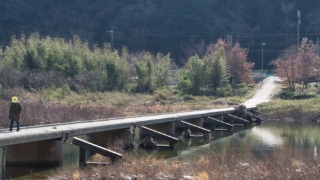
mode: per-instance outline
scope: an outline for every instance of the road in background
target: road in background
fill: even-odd
[[[265,102],[269,102],[272,97],[276,91],[279,86],[279,85],[274,82],[281,80],[277,77],[273,77],[275,76],[271,77],[268,77],[266,78],[261,82],[260,89],[257,90],[253,97],[244,103],[245,106],[246,104],[246,107],[257,106],[257,105]]]

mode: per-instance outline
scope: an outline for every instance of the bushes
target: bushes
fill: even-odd
[[[133,72],[139,76],[136,81],[131,79],[132,76],[129,61],[127,48],[123,48],[121,53],[111,50],[110,46],[106,44],[101,48],[94,46],[91,50],[87,42],[83,41],[78,37],[74,36],[72,41],[68,42],[60,38],[52,38],[48,37],[42,38],[37,33],[31,35],[27,38],[22,34],[19,40],[14,36],[11,41],[11,45],[6,47],[4,51],[0,50],[0,56],[2,63],[0,69],[0,73],[7,77],[0,78],[0,82],[5,88],[20,87],[31,89],[38,89],[47,88],[51,86],[61,87],[62,85],[67,84],[73,90],[77,91],[82,88],[94,91],[132,90],[136,92],[151,92],[155,89],[168,85],[170,78],[170,54],[166,55],[158,54],[156,58],[150,54],[146,54],[142,60],[136,60],[134,66]]]
[[[290,92],[284,91],[280,93],[279,96],[282,99],[291,99],[289,100],[298,99],[304,99],[315,98],[316,96],[317,95],[309,94],[295,94],[294,92]]]
[[[45,100],[50,101],[54,101],[60,99],[64,99],[66,97],[71,95],[72,93],[72,92],[68,85],[65,85],[59,88],[54,86],[53,86],[49,88],[43,90],[42,93]]]
[[[217,96],[221,97],[225,97],[232,96],[233,94],[233,90],[231,86],[229,85],[226,86],[222,88],[218,89],[216,95],[217,93]]]
[[[196,95],[205,94],[217,94],[217,90],[220,88],[224,88],[226,84],[226,74],[227,68],[225,62],[224,48],[221,48],[216,51],[208,55],[202,61],[197,55],[190,58],[188,62],[185,67],[183,67],[179,76],[178,88],[185,93],[192,93]],[[223,93],[221,89],[219,93]]]

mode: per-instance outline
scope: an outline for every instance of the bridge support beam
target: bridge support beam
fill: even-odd
[[[202,118],[198,118],[196,119],[192,119],[182,120],[188,123],[192,124],[199,127],[203,127],[204,121],[204,119]]]
[[[131,127],[133,128],[126,129],[122,129],[106,131],[101,132],[93,133],[88,134],[88,141],[92,143],[103,147],[106,147],[111,144],[108,143],[114,142],[116,140],[123,140],[125,144],[131,144],[134,140],[134,134],[135,128]]]
[[[9,166],[26,166],[55,167],[61,165],[63,162],[63,142],[60,138],[59,140],[50,140],[33,142],[20,144],[12,145],[7,146],[6,155],[6,165]]]
[[[140,129],[140,131],[145,133],[153,137],[157,137],[161,139],[165,140],[169,142],[169,146],[162,145],[158,145],[157,143],[157,147],[168,147],[174,149],[174,144],[176,144],[177,143],[179,139],[176,138],[172,136],[156,131],[150,128],[144,127],[146,126],[141,126]]]
[[[222,114],[218,115],[212,116],[212,118],[222,121],[224,121],[226,117],[226,114]]]
[[[175,137],[175,122],[170,122],[166,123],[156,124],[149,125],[145,125],[145,127],[152,129],[165,134],[170,136]]]
[[[80,150],[79,157],[79,163],[80,167],[83,166],[87,165],[86,152],[87,151],[89,151],[100,154],[107,157],[110,157],[111,161],[113,161],[113,162],[117,159],[122,158],[122,154],[120,154],[116,152],[110,150],[96,145],[94,144],[78,138],[74,137],[72,143],[74,145],[78,146]]]
[[[212,124],[212,130],[215,131],[232,131],[233,129],[233,125],[219,120],[214,118],[208,117],[207,120],[209,122]],[[228,128],[226,129],[216,129],[216,125],[220,125],[226,127]]]

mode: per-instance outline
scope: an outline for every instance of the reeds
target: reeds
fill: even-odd
[[[166,113],[206,109],[221,108],[231,106],[226,103],[218,104],[214,104],[212,101],[212,97],[201,97],[183,98],[183,96],[170,97],[166,100],[158,101],[154,101],[154,96],[147,94],[135,94],[116,92],[94,93],[86,93],[82,94],[72,93],[67,96],[63,99],[50,99],[53,101],[48,101],[42,93],[33,93],[27,92],[22,89],[13,89],[13,90],[5,94],[5,99],[11,99],[11,95],[18,95],[20,101],[23,107],[23,110],[21,116],[21,126],[28,126],[53,123],[58,123],[102,119],[119,117],[144,115],[151,114]],[[8,119],[8,114],[10,103],[10,101],[4,101],[0,101],[0,117],[2,120],[0,126],[3,127],[8,127],[9,123],[6,119]],[[222,101],[231,102],[227,99],[219,99]]]
[[[235,152],[236,150],[229,147],[224,155],[216,151],[211,151],[204,155],[196,155],[186,160],[169,160],[157,159],[147,156],[139,157],[127,156],[126,154],[124,159],[106,167],[101,166],[81,169],[75,167],[71,168],[58,169],[51,174],[47,179],[74,179],[74,177],[88,179],[94,179],[98,177],[101,179],[120,179],[125,176],[129,177],[136,176],[140,179],[184,179],[191,178],[195,180],[224,179],[237,179],[241,180],[254,179],[272,180],[295,179],[318,179],[320,172],[320,164],[312,159],[299,160],[293,159],[287,155],[280,157],[265,155],[262,159],[258,159],[249,153],[246,157],[238,156]]]

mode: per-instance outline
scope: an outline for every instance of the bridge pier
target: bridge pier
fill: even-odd
[[[55,167],[61,165],[63,162],[63,143],[62,139],[57,139],[59,140],[49,140],[33,142],[13,145],[9,145],[7,146],[6,155],[6,166],[26,166],[51,167]]]

